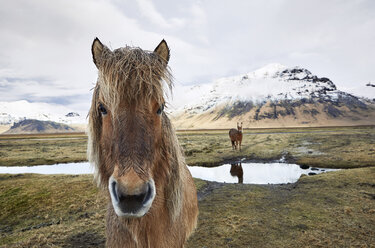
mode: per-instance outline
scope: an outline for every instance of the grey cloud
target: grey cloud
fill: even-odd
[[[83,105],[81,101],[91,94],[90,90],[96,79],[96,69],[92,62],[90,48],[93,37],[98,37],[111,48],[116,48],[127,44],[151,50],[165,37],[170,47],[172,55],[170,65],[177,82],[182,84],[195,83],[204,83],[212,79],[251,71],[268,63],[277,62],[291,66],[298,65],[306,67],[314,73],[331,78],[338,86],[349,87],[375,79],[375,46],[375,1],[367,0],[358,1],[326,0],[307,1],[293,0],[247,1],[237,0],[229,1],[199,0],[177,1],[169,0],[153,1],[149,0],[129,1],[114,0],[110,1],[89,1],[57,0],[53,1],[31,0],[8,1],[0,0],[0,96],[1,100],[19,100],[23,97],[64,103],[63,97],[71,104]]]

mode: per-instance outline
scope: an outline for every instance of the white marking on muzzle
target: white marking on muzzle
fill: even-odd
[[[150,209],[156,194],[156,190],[154,180],[152,179],[149,180],[148,183],[149,190],[151,191],[149,196],[146,202],[144,202],[140,208],[135,212],[123,212],[121,209],[120,204],[115,186],[118,182],[111,176],[109,180],[109,184],[108,187],[110,194],[112,204],[114,208],[116,214],[121,217],[131,217],[135,218],[144,216],[149,210]]]

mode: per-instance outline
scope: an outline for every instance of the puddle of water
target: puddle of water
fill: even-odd
[[[330,169],[314,168],[302,169],[299,165],[282,163],[235,163],[231,164],[225,164],[221,166],[208,168],[207,167],[189,166],[189,169],[193,177],[209,181],[223,182],[228,183],[262,184],[278,184],[293,183],[297,181],[302,174],[308,175],[313,173],[316,174],[337,170],[335,169]],[[82,163],[72,163],[49,165],[33,166],[29,167],[25,166],[19,167],[0,167],[0,174],[14,174],[27,173],[50,174],[93,174],[93,169],[87,161]]]
[[[331,171],[336,171],[336,169],[314,168],[302,169],[298,164],[276,163],[236,163],[232,164],[225,164],[221,166],[211,168],[203,167],[189,167],[193,177],[211,181],[230,183],[260,184],[281,184],[297,182],[302,174],[309,175],[318,174]]]
[[[68,163],[49,165],[30,166],[8,167],[0,167],[0,173],[5,174],[16,174],[26,173],[49,174],[69,174],[73,175],[82,174],[91,174],[93,173],[93,169],[88,162],[85,162],[81,163]]]
[[[60,140],[72,140],[87,139],[84,137],[63,137],[59,138],[3,138],[0,140],[5,141],[16,141],[14,140],[21,141],[43,141]]]

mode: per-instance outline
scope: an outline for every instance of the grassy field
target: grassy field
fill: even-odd
[[[274,185],[219,184],[196,180],[200,200],[199,205],[200,212],[197,230],[189,241],[186,247],[194,248],[199,247],[375,247],[375,168],[360,168],[302,177],[296,184]],[[105,227],[104,220],[107,198],[93,185],[92,176],[34,175],[0,175],[0,247],[104,247],[105,239]]]
[[[266,161],[275,160],[285,157],[286,161],[320,167],[339,168],[351,168],[371,166],[375,166],[375,127],[332,127],[328,128],[314,128],[266,129],[261,129],[245,130],[243,138],[242,151],[232,151],[231,145],[227,131],[182,131],[178,132],[179,140],[185,151],[186,159],[189,165],[216,166],[224,161],[243,158],[250,160]]]
[[[86,161],[87,136],[83,133],[70,133],[68,134],[49,134],[27,135],[0,135],[0,166],[14,166],[50,164],[72,162]]]
[[[226,130],[212,130],[178,131],[178,137],[186,155],[186,159],[189,165],[213,166],[229,160],[244,158],[251,160],[269,161],[284,157],[288,161],[320,167],[345,168],[356,168],[312,176],[304,176],[297,183],[281,185],[258,185],[224,184],[195,180],[198,190],[200,212],[197,230],[189,241],[186,247],[362,247],[375,247],[375,127],[332,128],[286,129],[269,129],[245,130],[242,151],[233,151]],[[108,199],[95,186],[90,175],[71,176],[63,175],[38,175],[32,174],[0,175],[0,247],[104,247],[105,240],[104,229],[104,218]],[[11,166],[45,164],[86,160],[86,147],[87,137],[82,134],[30,135],[0,135],[0,166]]]
[[[259,129],[245,130],[243,140],[242,151],[232,151],[231,145],[227,130],[178,131],[178,138],[185,152],[186,160],[189,165],[214,166],[229,160],[244,158],[251,160],[275,160],[285,156],[287,161],[319,167],[348,168],[375,166],[375,126],[370,127],[347,127],[275,129]],[[0,135],[0,166],[13,166],[47,164],[66,162],[86,161],[87,137],[82,133],[76,134],[62,134],[38,136],[34,135],[25,136],[15,135]]]
[[[301,178],[297,183],[284,185],[253,185],[231,184],[218,185],[216,189],[210,194],[199,202],[200,213],[199,218],[199,226],[196,232],[189,241],[188,247],[337,247],[375,247],[375,168],[363,168],[328,173],[310,177],[306,176]]]

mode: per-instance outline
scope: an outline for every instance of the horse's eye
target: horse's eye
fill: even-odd
[[[161,115],[162,111],[163,113],[164,108],[164,104],[162,104],[159,108],[156,113],[159,115]]]
[[[103,105],[103,104],[100,103],[98,108],[99,112],[101,112],[102,115],[106,115],[107,114],[107,110],[106,109]]]

